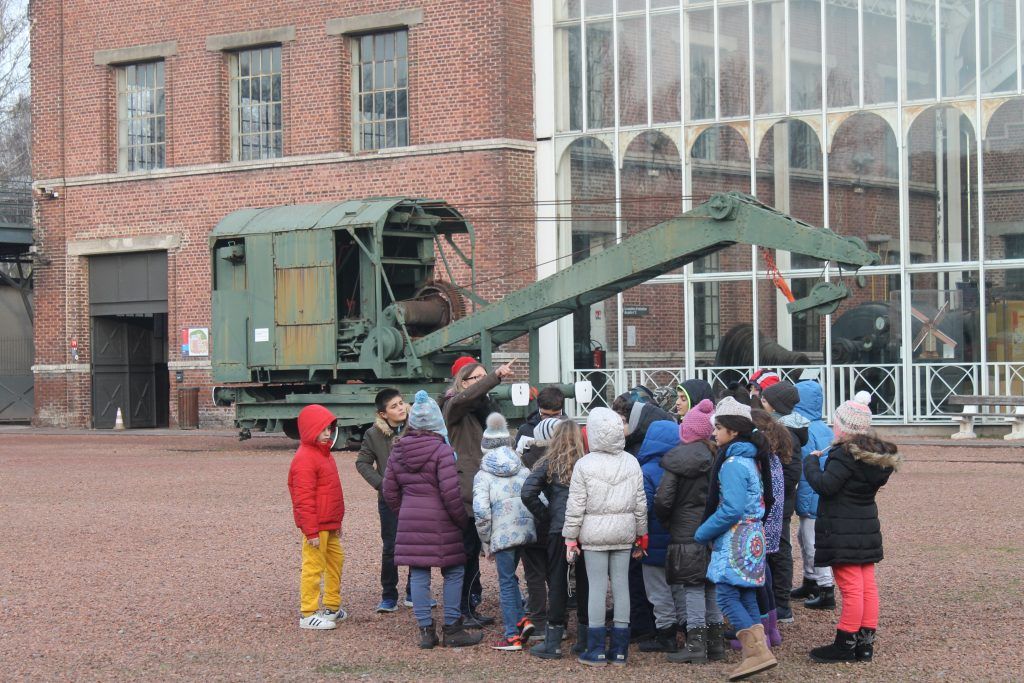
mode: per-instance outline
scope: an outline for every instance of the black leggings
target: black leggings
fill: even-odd
[[[762,616],[767,615],[772,610],[776,609],[776,605],[772,581],[772,575],[769,562],[765,562],[765,581],[764,585],[758,588],[756,594],[759,612]]]
[[[547,547],[549,599],[547,618],[549,623],[555,626],[562,626],[566,625],[568,593],[567,573],[569,566],[566,557],[566,545],[560,533],[549,534]],[[589,590],[582,553],[575,563],[575,593],[577,609],[578,624],[588,624],[588,610],[587,605]]]

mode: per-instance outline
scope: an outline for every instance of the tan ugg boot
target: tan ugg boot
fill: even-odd
[[[737,632],[737,636],[742,645],[742,659],[740,663],[729,675],[728,681],[735,681],[743,679],[776,666],[778,662],[765,643],[765,634],[763,625],[759,623],[751,627]]]

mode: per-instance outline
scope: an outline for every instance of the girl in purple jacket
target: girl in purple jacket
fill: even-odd
[[[464,629],[459,605],[464,573],[463,530],[469,522],[461,496],[454,452],[448,443],[443,419],[438,404],[423,391],[418,391],[409,414],[406,433],[394,443],[383,483],[383,496],[386,503],[398,516],[398,530],[396,538],[395,564],[409,566],[413,611],[419,627],[419,648],[429,649],[438,644],[438,636],[431,615],[430,584],[432,567],[440,567],[444,582],[444,608],[443,647],[459,647],[478,644],[482,638],[482,633],[471,634]]]

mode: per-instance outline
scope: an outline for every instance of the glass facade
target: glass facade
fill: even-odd
[[[551,62],[537,65],[538,73],[549,69],[554,95],[552,138],[558,183],[537,188],[538,201],[557,201],[562,213],[562,248],[583,256],[705,201],[715,192],[739,190],[807,222],[861,239],[882,258],[880,265],[861,270],[861,279],[797,254],[734,245],[573,316],[574,367],[562,371],[592,372],[588,352],[597,345],[608,351],[609,385],[619,389],[667,375],[725,381],[759,365],[774,367],[793,379],[806,374],[824,379],[831,407],[864,388],[876,395],[875,412],[897,423],[948,419],[947,398],[954,393],[1021,391],[1024,374],[1024,108],[1020,3],[1013,0],[716,0],[534,0],[553,14]],[[789,316],[782,293],[767,273],[775,266],[795,297],[805,296],[820,280],[844,281],[853,292],[832,315]]]

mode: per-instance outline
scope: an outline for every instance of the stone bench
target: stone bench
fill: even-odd
[[[951,435],[951,439],[973,439],[977,436],[974,431],[975,419],[982,416],[981,407],[1009,407],[1014,409],[1013,413],[997,416],[1010,423],[1010,432],[1003,437],[1006,440],[1024,439],[1024,397],[1014,396],[975,396],[953,395],[947,401],[949,405],[956,405],[963,406],[963,413],[951,417],[952,421],[959,424],[959,431]]]

